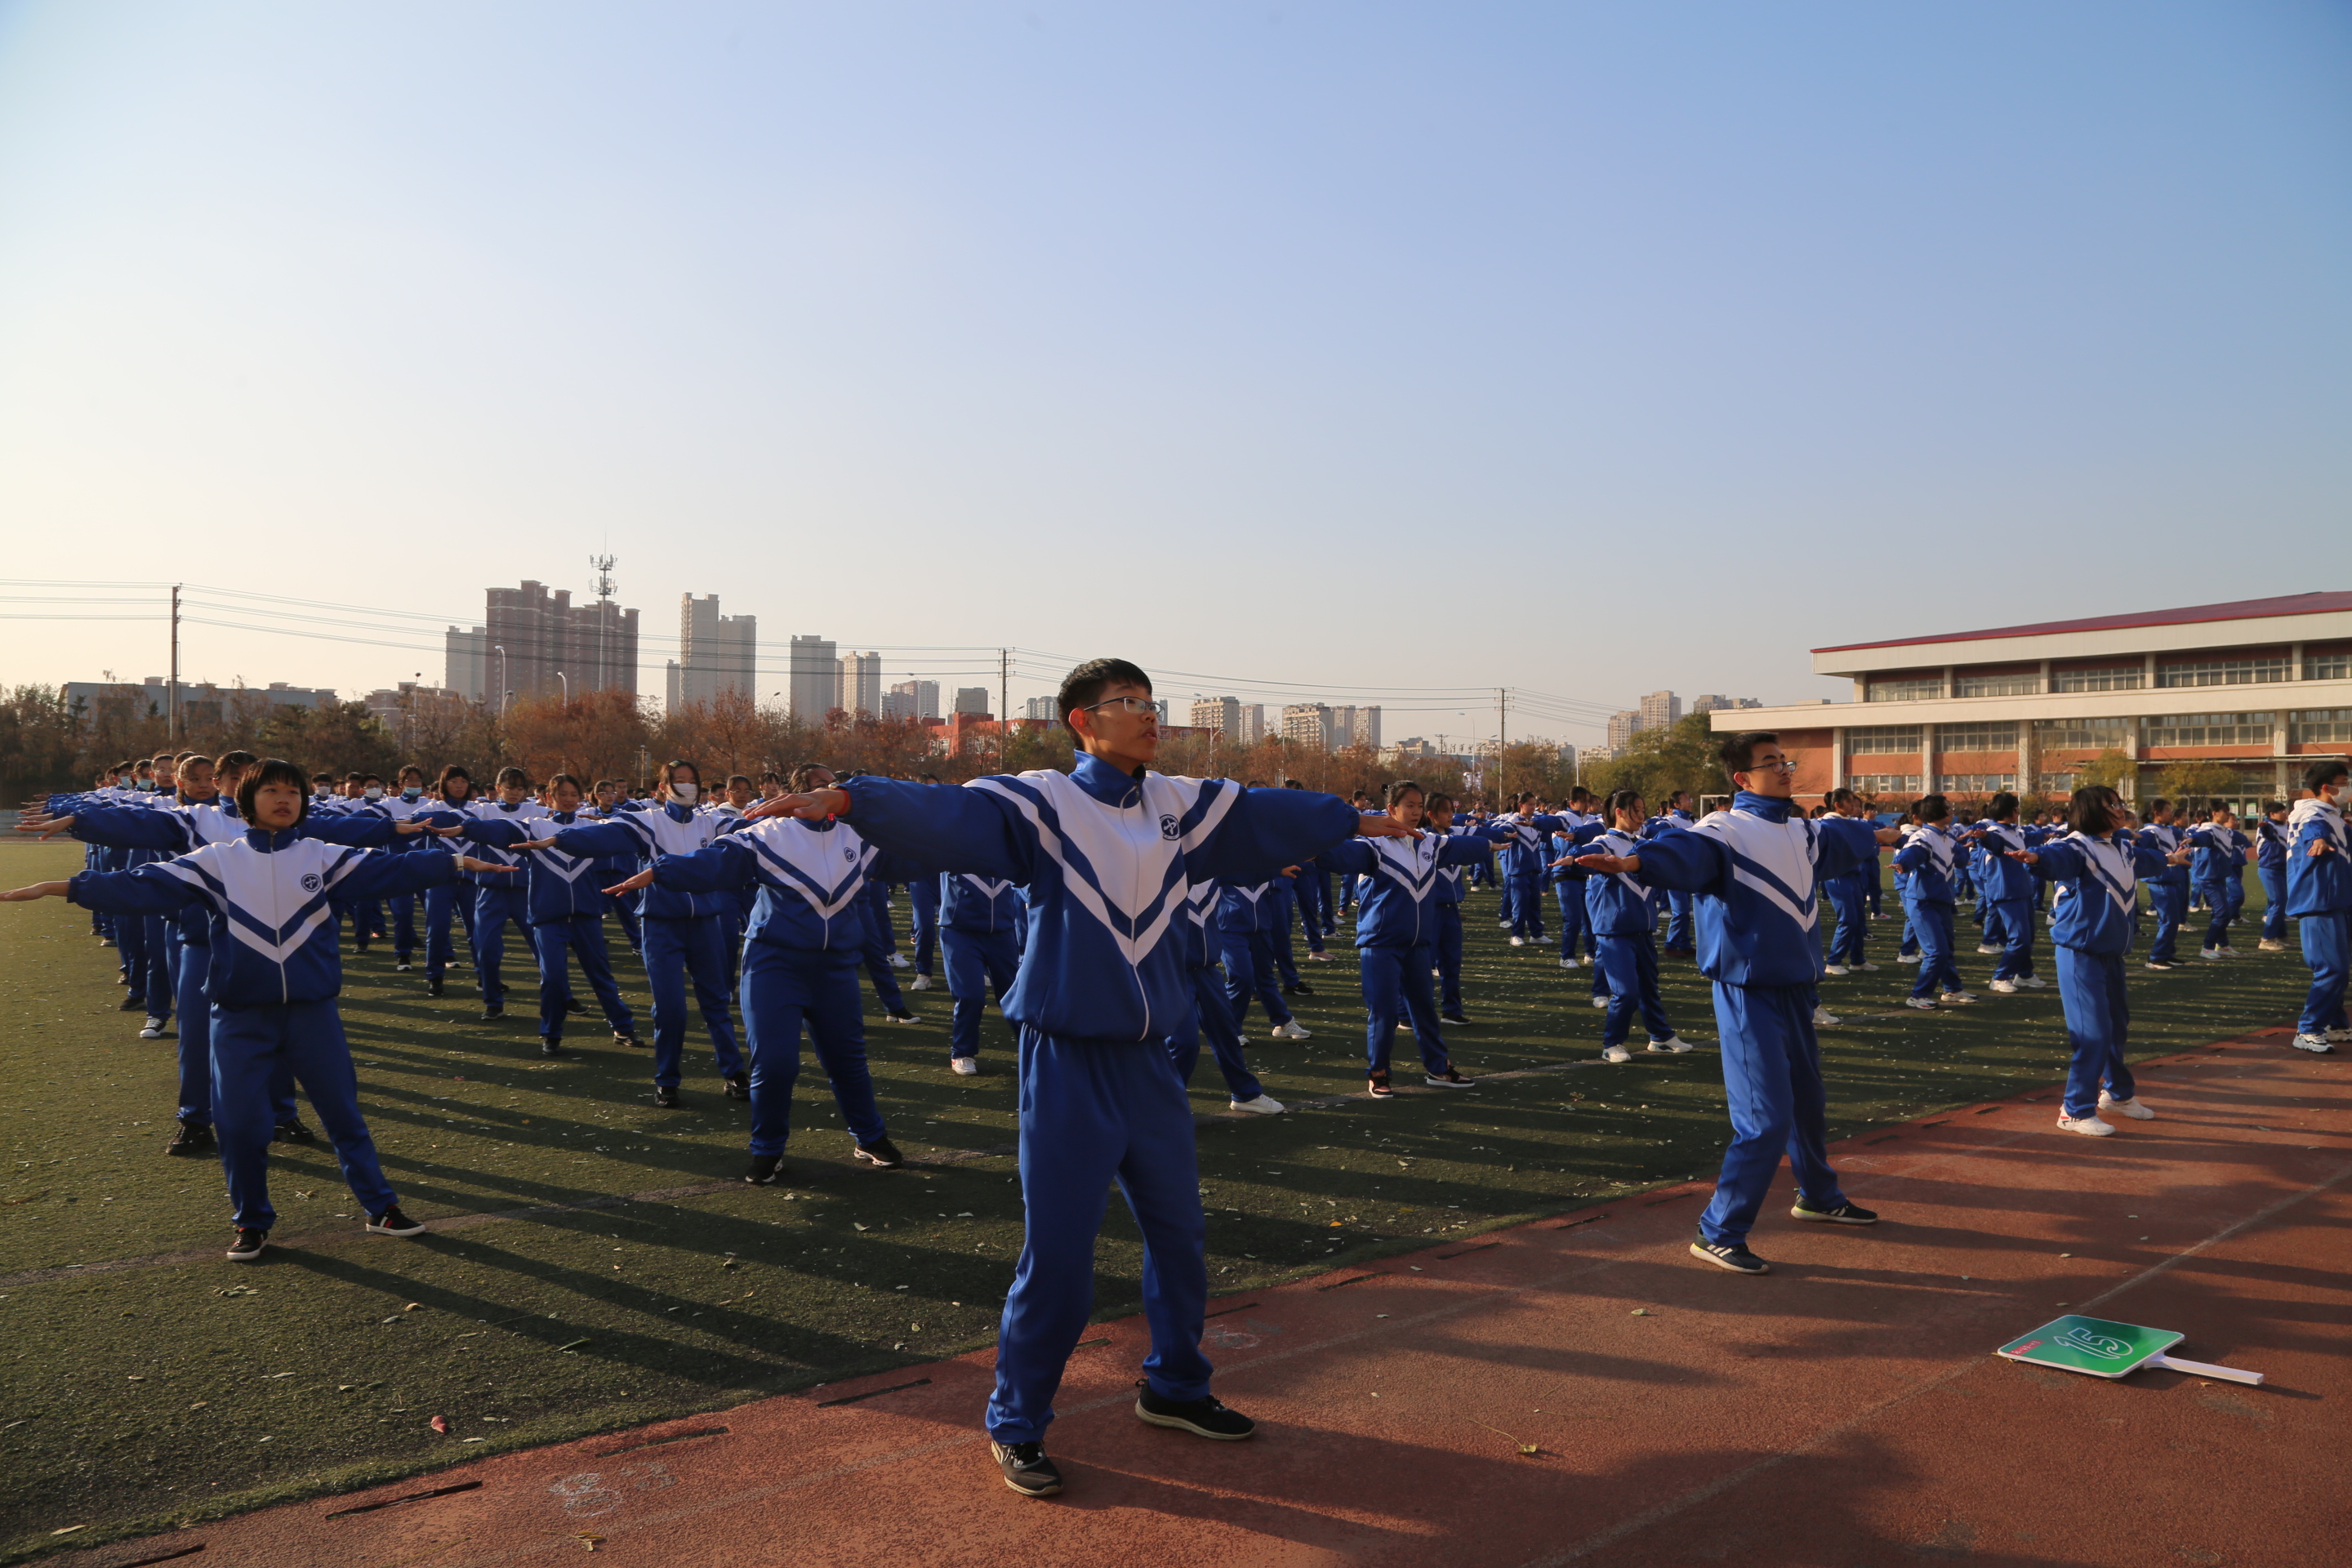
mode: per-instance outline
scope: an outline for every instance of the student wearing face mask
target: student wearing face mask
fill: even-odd
[[[424,793],[424,771],[415,763],[403,766],[395,777],[396,791],[386,795],[377,780],[372,792],[363,795],[371,809],[388,819],[400,823],[435,808]],[[415,895],[402,892],[386,900],[386,920],[394,946],[396,973],[411,973],[416,942]],[[412,838],[398,841],[404,846],[424,848],[423,839]]]
[[[656,884],[644,886],[638,905],[655,1031],[654,1103],[666,1109],[679,1106],[687,1026],[687,983],[689,977],[729,1098],[749,1100],[751,1082],[737,1038],[725,982],[728,970],[724,918],[732,898]],[[593,859],[628,855],[648,868],[663,856],[691,856],[708,847],[739,819],[695,810],[701,794],[698,770],[681,758],[664,764],[656,788],[657,809],[617,813],[607,822],[575,824],[520,848],[552,848]]]

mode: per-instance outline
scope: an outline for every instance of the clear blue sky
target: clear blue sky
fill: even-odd
[[[56,0],[0,5],[0,511],[17,578],[189,580],[436,616],[479,616],[482,586],[530,577],[583,590],[588,553],[609,539],[625,601],[667,636],[688,590],[759,615],[768,653],[796,630],[895,648],[1001,643],[1312,688],[1526,686],[1612,705],[1659,686],[1797,700],[1844,693],[1808,673],[1812,645],[2352,584],[2352,9],[2339,4],[1536,5],[205,5]],[[367,689],[439,663],[401,649],[192,626],[187,673]],[[0,680],[138,678],[164,667],[153,623],[0,620]],[[1493,727],[1448,709],[1389,718],[1389,735]]]

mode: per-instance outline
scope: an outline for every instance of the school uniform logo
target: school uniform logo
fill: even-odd
[[[305,892],[317,892],[321,885],[321,879],[316,872],[303,874],[300,879],[300,884]]]
[[[1162,838],[1172,840],[1181,837],[1181,830],[1178,817],[1172,814],[1163,814],[1160,819],[1160,826]]]

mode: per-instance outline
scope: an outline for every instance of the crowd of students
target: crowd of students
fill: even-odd
[[[1411,1032],[1427,1088],[1466,1089],[1444,1032],[1470,1024],[1462,970],[1465,889],[1491,884],[1511,946],[1545,945],[1548,890],[1562,969],[1588,968],[1604,1061],[1629,1062],[1637,1022],[1648,1053],[1683,1053],[1658,983],[1662,957],[1689,959],[1710,982],[1734,1137],[1691,1252],[1738,1273],[1769,1272],[1746,1244],[1784,1151],[1797,1173],[1796,1219],[1867,1226],[1827,1162],[1820,979],[1871,971],[1866,931],[1882,913],[1881,847],[1890,846],[1914,1008],[1967,1005],[1953,936],[1967,897],[1998,994],[2038,987],[2035,931],[2046,922],[2073,1053],[2061,1128],[2111,1134],[2101,1111],[2145,1120],[2127,1067],[2124,968],[2145,880],[2158,921],[2147,967],[2169,969],[2192,896],[2210,912],[2202,956],[2226,962],[2250,860],[2269,894],[2262,947],[2282,948],[2293,916],[2314,978],[2294,1046],[2321,1053],[2341,1039],[2351,896],[2338,763],[2313,767],[2301,802],[2265,812],[2250,838],[2225,810],[2179,816],[2158,800],[2140,823],[2112,790],[2077,790],[2062,823],[2000,795],[1970,823],[1932,795],[1890,823],[1843,789],[1807,814],[1792,801],[1793,769],[1769,733],[1726,741],[1727,808],[1695,816],[1690,796],[1516,796],[1493,812],[1399,780],[1379,800],[1152,773],[1158,733],[1148,676],[1121,660],[1073,670],[1059,704],[1078,747],[1074,770],[982,778],[960,787],[798,768],[706,789],[691,761],[669,762],[646,789],[502,769],[484,794],[463,767],[335,777],[246,753],[165,755],[113,769],[90,790],[29,803],[19,831],[72,835],[87,847],[84,873],[4,896],[64,896],[88,908],[149,1039],[179,1016],[179,1113],[167,1153],[218,1152],[229,1181],[237,1261],[260,1258],[272,1223],[266,1169],[272,1141],[313,1142],[293,1097],[306,1091],[373,1234],[416,1235],[373,1153],[337,1009],[341,945],[390,944],[394,966],[442,996],[463,931],[484,1023],[505,1016],[504,944],[510,927],[537,963],[539,1050],[565,1056],[577,970],[615,1043],[646,1047],[612,970],[607,920],[640,960],[651,997],[652,1101],[681,1104],[692,1004],[725,1096],[749,1103],[749,1184],[781,1181],[804,1028],[861,1163],[901,1165],[866,1060],[862,973],[888,1022],[917,1026],[903,990],[948,989],[950,1070],[975,1075],[988,997],[1017,1029],[1025,1244],[1007,1302],[990,1428],[1006,1484],[1033,1496],[1061,1487],[1041,1446],[1062,1363],[1089,1312],[1092,1248],[1114,1177],[1142,1226],[1152,1348],[1139,1416],[1214,1438],[1246,1437],[1252,1424],[1213,1398],[1198,1341],[1207,1284],[1187,1084],[1206,1040],[1235,1111],[1280,1115],[1245,1055],[1253,1002],[1276,1041],[1308,1037],[1285,999],[1313,991],[1298,963],[1324,963],[1352,913],[1370,1097],[1392,1099],[1394,1035]],[[892,889],[908,890],[912,961],[898,950]],[[1824,963],[1819,903],[1835,916]]]

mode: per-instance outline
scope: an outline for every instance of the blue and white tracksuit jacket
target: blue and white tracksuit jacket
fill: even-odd
[[[1954,956],[1954,914],[1962,847],[1947,823],[1923,825],[1899,849],[1893,863],[1903,877],[1901,887],[1907,917],[1922,949],[1918,973],[1910,994],[1921,998],[1938,989],[1948,994],[1962,991]]]
[[[2311,1035],[2346,1026],[2347,968],[2352,968],[2352,841],[2339,806],[2314,797],[2296,802],[2290,810],[2287,835],[2291,844],[2284,861],[2288,913],[2297,920],[2302,949],[2314,978],[2299,1024],[2299,1033]],[[2311,851],[2318,846],[2326,847],[2316,856]]]
[[[2057,977],[2073,1053],[2063,1107],[2070,1119],[2094,1116],[2102,1087],[2119,1100],[2132,1100],[2137,1089],[2122,1056],[2127,1043],[2129,1017],[2123,961],[2137,931],[2137,882],[2161,875],[2168,868],[2163,852],[2145,837],[2116,832],[2105,837],[2072,833],[2039,846],[2031,874],[2053,887],[2050,925]]]
[[[1182,1401],[1206,1395],[1212,1369],[1199,1348],[1205,1302],[1204,1231],[1190,1104],[1165,1043],[1197,1028],[1194,979],[1181,925],[1192,885],[1213,880],[1255,883],[1356,836],[1358,814],[1332,795],[1124,771],[1085,752],[1071,772],[985,777],[953,790],[863,776],[845,782],[852,826],[886,849],[946,868],[1012,880],[1028,888],[1031,941],[1003,1011],[1021,1029],[1021,1179],[1028,1213],[1025,1247],[1005,1307],[989,1427],[998,1442],[1033,1441],[1045,1432],[1067,1357],[1089,1321],[1094,1243],[1110,1179],[1120,1182],[1145,1239],[1145,1310],[1154,1345],[1143,1366],[1155,1392]]]
[[[1360,838],[1337,846],[1321,857],[1322,863],[1349,875],[1365,877],[1366,894],[1357,927],[1361,990],[1367,1010],[1367,1070],[1377,1079],[1388,1072],[1400,1009],[1410,1021],[1427,1071],[1441,1074],[1452,1066],[1429,988],[1435,945],[1445,918],[1436,900],[1445,870],[1481,863],[1491,852],[1478,836],[1422,835],[1413,838]]]
[[[1635,1016],[1641,1016],[1649,1039],[1664,1041],[1674,1035],[1663,1006],[1654,936],[1658,894],[1652,887],[1626,873],[1589,873],[1580,890],[1595,942],[1596,993],[1611,998],[1603,1026],[1603,1048],[1625,1043]],[[1641,853],[1642,842],[1622,829],[1597,830],[1581,847],[1581,853],[1622,856]]]
[[[958,1058],[978,1055],[981,1020],[988,994],[992,989],[1001,1008],[1016,978],[1020,957],[1020,933],[1028,913],[1016,885],[1008,880],[952,872],[937,879],[939,936],[951,1002],[950,1055]]]

